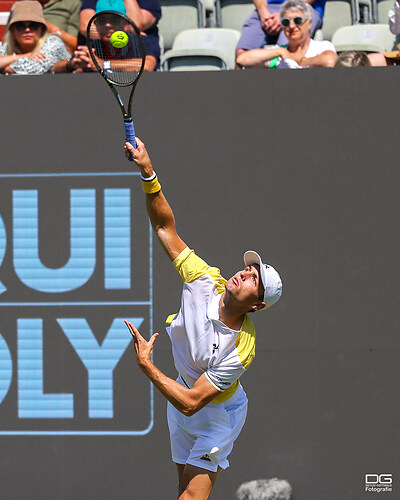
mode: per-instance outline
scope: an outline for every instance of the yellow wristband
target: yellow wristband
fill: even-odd
[[[142,183],[143,191],[147,194],[151,194],[159,192],[161,190],[161,186],[158,180],[157,175],[155,178],[150,181],[144,181],[142,178]]]

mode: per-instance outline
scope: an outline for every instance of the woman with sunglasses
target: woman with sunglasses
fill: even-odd
[[[312,9],[310,5],[303,0],[287,0],[282,6],[280,13],[282,28],[288,40],[288,44],[281,46],[277,45],[270,48],[254,49],[240,53],[237,57],[237,62],[238,66],[243,68],[264,67],[292,68],[296,69],[310,67],[334,67],[337,57],[336,51],[334,45],[328,41],[316,41],[311,39]]]
[[[0,72],[4,74],[43,74],[51,71],[54,65],[60,61],[65,60],[69,60],[69,55],[63,42],[58,36],[48,34],[42,6],[38,1],[26,0],[22,0],[15,3],[12,8],[7,28],[7,33],[5,37],[5,41],[0,48]]]

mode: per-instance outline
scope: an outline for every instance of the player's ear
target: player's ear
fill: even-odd
[[[267,304],[263,301],[259,301],[251,306],[251,310],[253,311],[257,311],[263,309],[266,305]]]

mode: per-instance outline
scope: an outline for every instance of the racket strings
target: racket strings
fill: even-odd
[[[140,74],[144,58],[144,50],[143,45],[133,26],[119,15],[108,12],[96,17],[89,27],[88,32],[90,42],[89,47],[92,57],[99,69],[103,72],[104,76],[113,83],[124,86],[132,84]],[[126,34],[123,43],[126,45],[120,46],[114,46],[120,44],[116,43],[112,36],[117,31]]]

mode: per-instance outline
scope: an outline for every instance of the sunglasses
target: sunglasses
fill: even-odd
[[[27,28],[32,31],[34,31],[38,29],[41,25],[40,23],[36,22],[24,22],[20,21],[22,22],[16,22],[14,25],[17,30],[17,31],[22,32],[26,30]]]
[[[296,26],[300,26],[304,24],[304,23],[307,19],[305,17],[297,16],[293,18],[292,19],[287,17],[281,19],[281,25],[285,27],[289,27],[290,25],[290,21],[293,20],[293,21]]]

